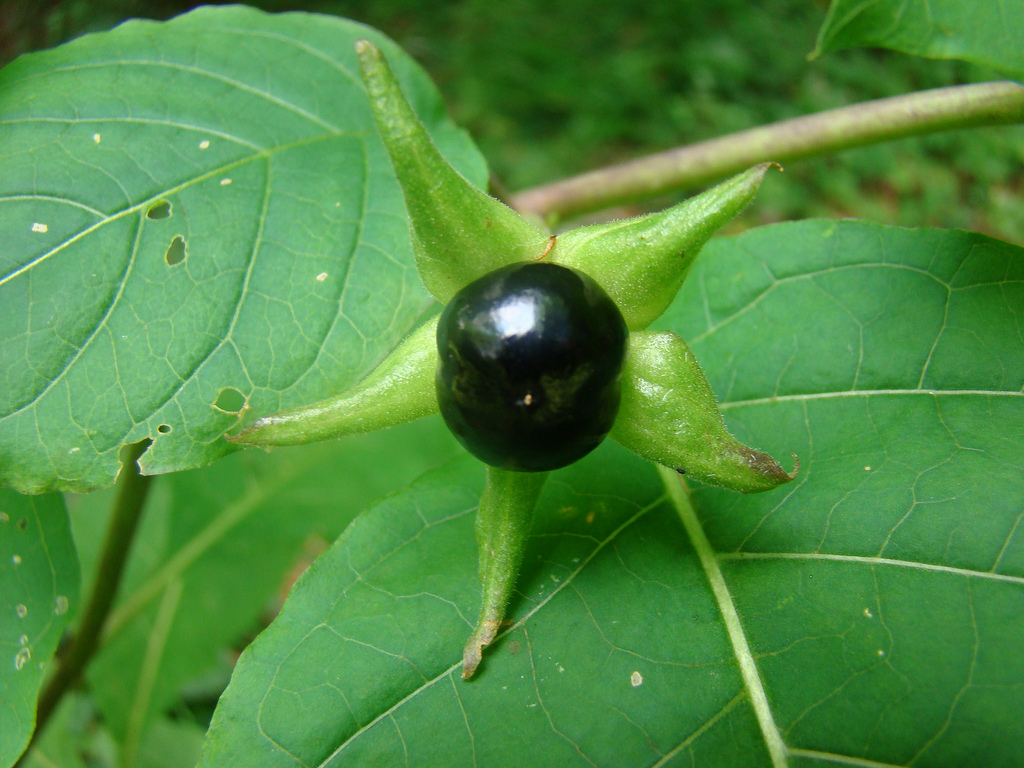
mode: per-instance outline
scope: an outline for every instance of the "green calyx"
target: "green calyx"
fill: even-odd
[[[560,235],[549,258],[556,263],[580,269],[596,279],[617,304],[630,330],[643,329],[660,316],[675,298],[692,263],[702,247],[715,232],[738,215],[755,196],[771,163],[763,163],[733,177],[705,192],[664,211],[622,221],[616,221],[579,228]]]
[[[462,678],[467,680],[474,674],[481,660],[483,648],[490,644],[498,635],[522,560],[535,506],[548,476],[549,472],[527,473],[508,471],[493,467],[487,467],[487,478],[477,515],[476,530],[479,552],[480,574],[483,590],[481,610],[477,625],[464,649]]]
[[[355,45],[375,122],[403,191],[409,216],[418,271],[427,289],[442,303],[446,303],[464,285],[505,264],[537,258],[544,253],[549,237],[505,205],[471,184],[443,158],[402,93],[396,79],[379,49],[367,40],[359,40]]]
[[[227,438],[236,444],[266,447],[296,445],[334,438],[348,434],[373,431],[393,426],[438,412],[434,376],[439,358],[435,340],[437,317],[421,325],[356,386],[340,394],[312,404],[291,409],[260,418],[240,433]]]
[[[403,95],[381,52],[370,41],[362,40],[355,45],[372,112],[405,199],[418,272],[429,292],[445,304],[463,287],[510,263],[543,259],[587,273],[613,299],[629,329],[629,350],[621,378],[621,406],[609,436],[643,457],[709,483],[742,492],[767,491],[793,479],[772,457],[740,444],[727,432],[711,388],[685,342],[674,334],[643,331],[673,300],[698,252],[711,235],[739,213],[755,195],[770,164],[758,165],[668,210],[629,220],[593,225],[550,237],[517,213],[469,183],[441,156]],[[360,383],[338,396],[262,418],[229,440],[241,445],[264,446],[293,445],[388,427],[439,411],[435,379],[439,363],[435,318],[411,334]],[[490,467],[477,516],[482,604],[478,622],[464,649],[463,678],[471,678],[481,661],[483,649],[498,637],[522,560],[534,509],[549,472],[516,472]]]
[[[610,436],[619,443],[647,459],[707,483],[746,493],[770,490],[795,478],[797,472],[787,473],[772,457],[741,444],[727,431],[713,393],[695,357],[682,338],[672,332],[633,332],[630,339],[630,353],[624,373],[619,414]]]

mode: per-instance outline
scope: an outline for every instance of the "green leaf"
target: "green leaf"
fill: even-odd
[[[113,482],[120,445],[151,437],[155,442],[140,462],[148,474],[201,466],[234,450],[220,437],[237,422],[241,405],[261,414],[321,398],[354,384],[411,329],[431,301],[416,273],[401,193],[372,120],[353,48],[355,39],[368,36],[385,50],[404,89],[444,155],[475,184],[486,182],[484,163],[466,135],[448,122],[434,86],[410,58],[372,29],[331,17],[302,14],[267,15],[244,7],[202,8],[166,23],[135,22],[15,61],[0,73],[0,348],[0,482],[31,493],[50,489],[91,490]]]
[[[1024,250],[968,231],[895,229],[860,222],[808,222],[761,229],[733,240],[713,243],[666,321],[685,332],[705,368],[734,433],[770,449],[795,451],[803,460],[800,477],[764,504],[706,487],[693,496],[702,527],[718,558],[771,704],[772,720],[789,749],[826,752],[894,764],[994,766],[1020,763],[1024,728],[1012,705],[1024,691],[1024,663],[1017,652],[1024,627],[1024,442]]]
[[[651,633],[654,614],[636,603],[643,595],[665,597],[678,585],[699,582],[700,575],[681,536],[650,539],[655,521],[679,532],[651,467],[610,442],[590,458],[552,476],[542,494],[510,618],[521,625],[489,651],[472,683],[460,680],[462,645],[472,629],[481,603],[473,519],[483,484],[482,466],[469,458],[435,471],[359,519],[299,582],[280,617],[243,655],[213,722],[202,765],[435,765],[469,765],[563,765],[579,759],[563,728],[548,724],[549,703],[540,690],[553,685],[574,705],[573,723],[598,735],[610,718],[625,725],[653,703],[652,692],[673,689],[711,716],[738,695],[740,680],[713,642],[686,643],[659,659],[641,660],[631,653],[639,636]],[[623,539],[662,566],[661,583],[643,583],[653,570],[631,554],[621,560]],[[638,665],[665,673],[636,694],[630,679]],[[630,725],[634,736],[619,754],[651,754],[647,735]],[[711,615],[713,607],[706,595],[695,604],[663,606],[667,611]],[[652,627],[664,643],[679,630],[667,621]],[[608,708],[622,694],[633,696],[618,702],[619,713]]]
[[[79,583],[78,566],[63,499],[58,495],[28,497],[0,488],[0,601],[0,734],[0,765],[6,766],[14,762],[24,749],[34,730],[37,696],[46,666],[56,649],[73,607],[77,606]]]
[[[718,394],[732,431],[767,450],[801,454],[801,476],[776,491],[748,496],[702,486],[689,493],[610,441],[582,461],[552,475],[540,499],[507,632],[490,649],[472,682],[459,681],[461,648],[480,605],[472,518],[484,477],[479,465],[468,460],[440,468],[359,518],[298,583],[279,618],[243,654],[217,711],[204,750],[204,766],[448,765],[807,766],[833,763],[1004,766],[1022,762],[1024,731],[1018,705],[1024,689],[1024,525],[1024,312],[1024,254],[1019,248],[968,232],[892,229],[858,222],[808,222],[764,228],[708,245],[679,299],[660,323],[688,338]]]
[[[1001,0],[997,2],[965,3],[959,0],[833,0],[828,15],[819,33],[813,56],[852,47],[883,47],[936,59],[961,59],[990,67],[1016,79],[1024,78],[1024,0]]]
[[[156,480],[116,605],[109,620],[102,647],[87,671],[89,686],[101,708],[107,726],[122,745],[122,766],[149,765],[144,754],[156,717],[179,698],[184,685],[225,667],[224,651],[256,630],[298,572],[337,536],[354,516],[386,493],[408,484],[413,477],[453,456],[460,448],[437,417],[392,430],[268,454],[250,451],[232,456],[209,467]],[[72,512],[86,572],[93,572],[104,530],[108,491],[79,498]]]

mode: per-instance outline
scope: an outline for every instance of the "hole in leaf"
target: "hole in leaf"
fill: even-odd
[[[147,437],[134,443],[124,443],[119,450],[118,456],[119,460],[122,464],[128,460],[133,451],[138,448],[140,457],[153,442],[152,438]]]
[[[140,461],[150,446],[155,441],[151,438],[147,437],[133,443],[126,443],[121,446],[118,452],[118,456],[121,466],[118,473],[118,480],[122,479],[122,474],[129,462],[135,464],[135,470],[141,475],[142,471]]]
[[[182,262],[186,257],[186,245],[183,236],[178,235],[173,238],[170,244],[165,255],[166,262],[169,266],[173,266]]]
[[[167,219],[171,214],[171,205],[168,201],[160,200],[152,205],[147,212],[147,218],[154,220]]]
[[[28,528],[28,523],[27,518],[21,518],[17,523],[17,527],[20,531],[24,531]]]
[[[222,411],[229,413],[238,413],[246,406],[246,399],[242,392],[235,388],[231,387],[227,387],[220,390],[216,401],[213,406]]]
[[[168,424],[160,424],[157,428],[158,433],[163,434],[168,434],[172,432],[172,426]]]

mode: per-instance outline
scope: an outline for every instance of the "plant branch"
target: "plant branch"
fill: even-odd
[[[819,156],[869,144],[954,129],[1024,122],[1024,87],[1008,80],[971,85],[948,87],[867,102],[796,118],[673,149],[519,192],[511,196],[511,205],[521,213],[538,215],[550,223],[625,202],[684,188],[703,185],[766,161],[783,162]]]
[[[100,635],[114,602],[152,478],[141,474],[137,461],[152,441],[146,440],[127,447],[123,459],[118,491],[102,551],[95,582],[71,646],[40,696],[37,707],[35,732],[29,747],[39,738],[51,716],[67,691],[77,682],[87,664],[99,646]]]

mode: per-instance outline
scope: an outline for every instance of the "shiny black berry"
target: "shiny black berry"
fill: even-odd
[[[627,347],[628,329],[616,305],[594,280],[577,270],[545,262],[515,263],[487,274],[460,290],[440,315],[436,339],[440,356],[436,379],[439,408],[449,428],[468,451],[487,464],[509,470],[544,471],[566,466],[590,452],[602,441],[613,425],[620,401],[620,378]]]

